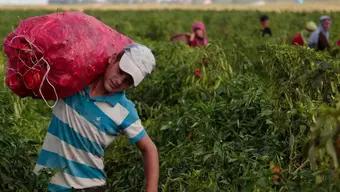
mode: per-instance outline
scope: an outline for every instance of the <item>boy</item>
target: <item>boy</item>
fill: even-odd
[[[44,168],[51,168],[58,171],[51,179],[48,190],[52,192],[57,191],[105,191],[106,179],[103,161],[104,149],[122,132],[126,134],[131,142],[136,144],[143,155],[147,192],[156,192],[158,187],[159,167],[157,148],[145,131],[138,116],[137,112],[133,103],[125,97],[124,91],[132,85],[136,86],[143,80],[146,75],[151,73],[155,65],[155,58],[148,48],[139,44],[132,44],[125,49],[123,55],[109,61],[105,74],[83,90],[72,96],[59,100],[57,105],[53,110],[53,116],[46,135],[42,149],[39,155],[35,169],[35,173]]]
[[[269,17],[266,15],[262,15],[260,18],[261,29],[261,33],[262,37],[269,36],[271,37],[272,36],[272,32],[269,26]]]

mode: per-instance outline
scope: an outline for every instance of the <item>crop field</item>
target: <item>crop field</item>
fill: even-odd
[[[273,38],[260,38],[258,17],[264,12],[256,11],[161,10],[141,11],[85,10],[85,12],[98,18],[108,25],[138,41],[151,47],[156,57],[157,65],[153,74],[137,88],[128,91],[127,96],[135,102],[143,124],[159,149],[160,157],[160,180],[159,191],[170,192],[280,191],[340,191],[340,170],[339,166],[340,142],[340,49],[335,46],[335,41],[340,39],[340,12],[266,12],[271,19]],[[20,99],[7,88],[3,81],[6,59],[1,53],[0,61],[0,192],[37,192],[46,191],[50,171],[36,177],[32,171],[51,117],[51,110],[43,101],[29,98]],[[144,181],[142,157],[135,146],[122,136],[109,147],[105,154],[105,168],[108,178],[109,191],[128,192],[143,191]],[[308,48],[291,46],[289,42],[292,36],[303,28],[305,22],[311,20],[317,21],[321,14],[329,14],[334,21],[330,32],[333,48],[328,52],[317,52]],[[173,33],[190,32],[191,24],[195,19],[206,22],[209,39],[209,46],[201,48],[191,48],[183,44],[168,42]],[[0,13],[0,36],[2,40],[23,18],[49,13],[53,10],[5,10]]]

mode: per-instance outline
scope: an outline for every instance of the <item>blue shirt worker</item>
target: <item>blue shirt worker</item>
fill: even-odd
[[[328,16],[321,16],[320,19],[320,24],[317,30],[314,31],[311,35],[308,41],[308,46],[311,48],[313,48],[320,51],[331,48],[330,47],[329,42],[329,32],[331,25],[331,18]]]
[[[131,143],[135,143],[143,155],[146,184],[145,188],[147,192],[156,192],[158,189],[159,167],[158,153],[156,147],[142,125],[133,102],[126,98],[124,91],[133,85],[136,86],[143,80],[145,76],[151,73],[155,65],[155,59],[150,49],[140,44],[132,44],[125,49],[124,53],[116,59],[111,59],[106,70],[105,74],[83,90],[72,96],[59,100],[53,111],[53,116],[35,167],[34,172],[38,174],[41,169],[49,168],[56,170],[56,174],[52,177],[47,190],[52,192],[75,191],[106,191],[106,176],[104,169],[103,157],[105,148],[113,142],[120,133],[126,134]]]

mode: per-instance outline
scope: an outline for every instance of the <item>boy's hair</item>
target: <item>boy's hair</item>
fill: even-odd
[[[263,22],[269,20],[269,17],[267,15],[263,15],[260,17],[260,21]]]

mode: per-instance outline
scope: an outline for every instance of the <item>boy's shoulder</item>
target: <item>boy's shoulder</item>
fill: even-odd
[[[135,103],[126,97],[126,95],[124,94],[119,101],[120,106],[121,105],[130,112],[132,116],[133,113],[134,116],[138,116],[138,115]]]
[[[137,111],[135,107],[135,103],[129,99],[127,97],[125,93],[126,92],[118,92],[110,95],[102,96],[102,98],[96,98],[97,101],[100,101],[105,102],[109,104],[113,107],[117,105],[118,104],[126,109],[130,113],[137,113]]]

